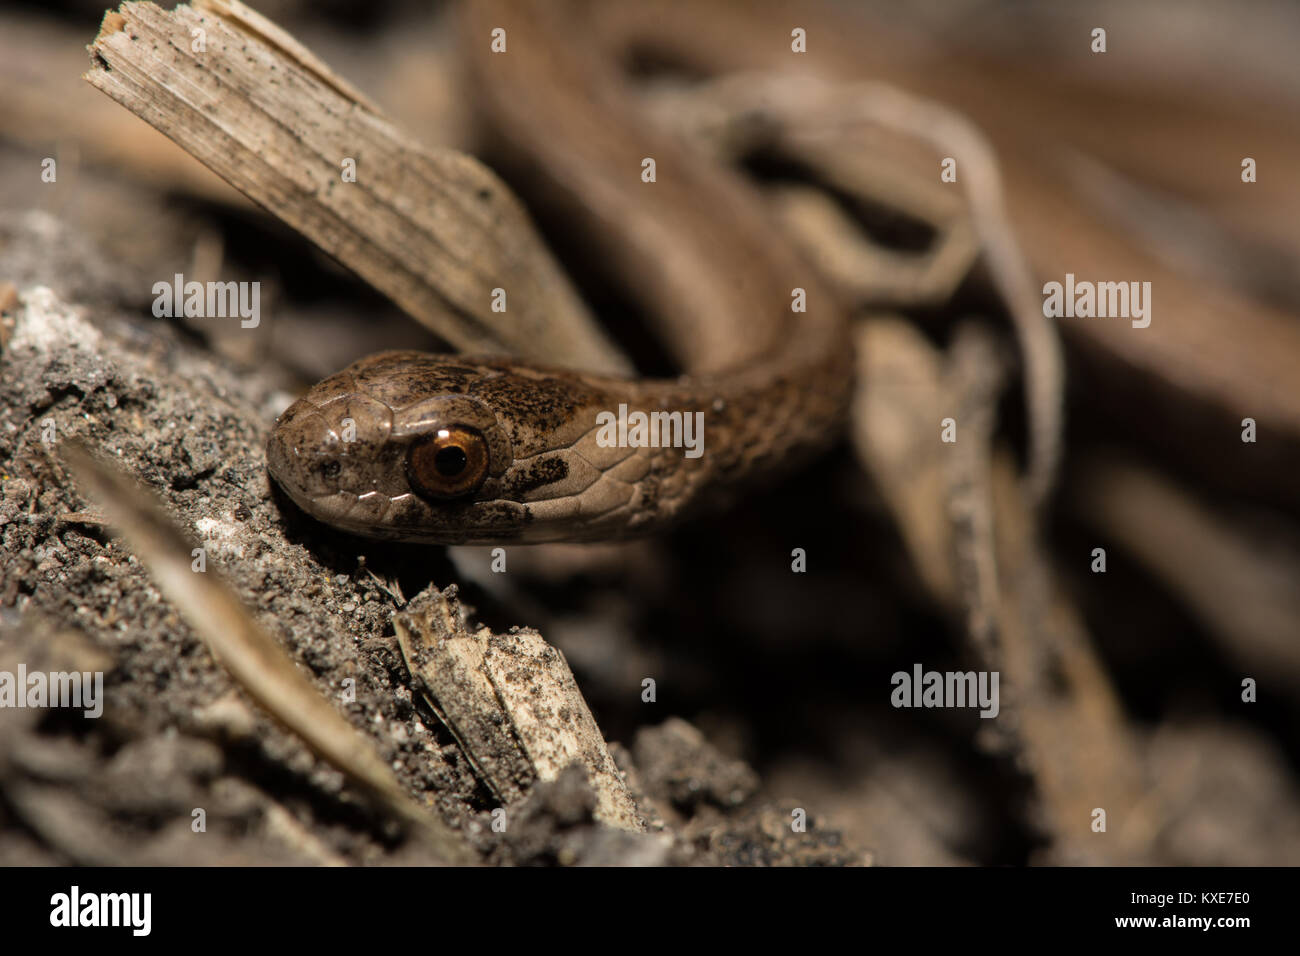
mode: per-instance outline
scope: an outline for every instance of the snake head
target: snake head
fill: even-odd
[[[601,461],[589,461],[610,451],[588,451],[597,411],[608,403],[608,396],[563,372],[549,372],[505,362],[397,351],[370,357],[319,383],[281,415],[267,442],[267,469],[292,500],[307,513],[333,526],[365,536],[451,544],[570,539],[581,526],[583,502],[614,503],[602,488],[592,489],[602,478]]]

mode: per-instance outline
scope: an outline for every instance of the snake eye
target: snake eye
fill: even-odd
[[[423,439],[412,446],[408,455],[407,466],[408,477],[413,488],[422,496],[443,499],[457,498],[473,492],[481,486],[488,472],[489,458],[487,443],[478,431],[466,426],[452,425],[440,429],[430,437]]]

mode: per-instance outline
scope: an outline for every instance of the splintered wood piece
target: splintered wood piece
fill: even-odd
[[[484,627],[471,632],[460,604],[447,599],[455,591],[430,588],[413,599],[408,609],[393,618],[402,653],[427,702],[455,737],[487,788],[507,806],[523,796],[535,780],[551,781],[576,761],[584,767],[597,799],[595,817],[613,828],[644,831],[644,824],[561,651],[547,644],[535,630],[523,628],[496,635]]]
[[[327,252],[460,350],[515,355],[562,366],[621,373],[630,366],[596,324],[541,241],[523,205],[493,171],[458,151],[423,147],[410,140],[363,97],[274,24],[238,3],[210,0],[197,9],[184,4],[169,13],[148,2],[130,2],[107,14],[91,50],[93,65],[85,79],[168,136],[227,181]]]

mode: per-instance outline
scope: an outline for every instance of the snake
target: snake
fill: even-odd
[[[845,306],[776,230],[753,185],[640,118],[613,58],[573,41],[574,22],[563,18],[554,4],[495,0],[464,5],[469,68],[484,137],[511,181],[563,222],[571,240],[628,290],[652,321],[683,372],[675,378],[629,377],[535,364],[518,357],[391,351],[369,356],[314,385],[279,417],[266,442],[270,476],[299,508],[321,522],[364,537],[438,544],[494,544],[616,540],[655,532],[700,511],[724,507],[752,485],[789,472],[831,445],[845,424],[852,395],[854,362]],[[510,41],[504,56],[489,51],[486,38],[500,26]],[[690,424],[699,423],[695,450],[683,445]],[[655,159],[655,177],[643,177],[645,158]]]

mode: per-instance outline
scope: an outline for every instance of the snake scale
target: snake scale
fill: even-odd
[[[465,5],[465,41],[479,118],[524,194],[545,203],[644,307],[686,373],[676,379],[623,378],[533,365],[511,358],[395,352],[372,355],[317,384],[280,417],[267,442],[268,471],[295,503],[318,520],[354,533],[379,538],[453,544],[607,540],[648,533],[701,508],[717,506],[755,479],[785,470],[830,444],[845,421],[852,388],[853,361],[844,308],[775,231],[751,185],[653,128],[638,113],[614,61],[573,40],[575,25],[552,4],[494,0]],[[703,416],[702,453],[689,457],[681,448],[602,441],[601,416],[621,409]],[[508,52],[491,53],[486,39],[497,26],[507,30]],[[642,182],[642,160],[655,158],[656,182]]]

